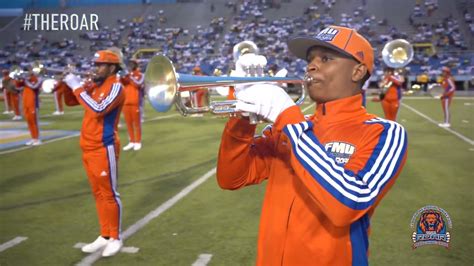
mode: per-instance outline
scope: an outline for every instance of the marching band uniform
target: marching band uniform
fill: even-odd
[[[391,73],[385,75],[383,82],[383,84],[387,84],[392,83],[390,87],[386,90],[385,95],[381,101],[383,110],[385,115],[385,118],[389,120],[396,121],[399,109],[402,96],[402,90],[401,86],[403,83],[403,77],[396,74],[389,74]]]
[[[25,80],[19,81],[17,83],[17,87],[24,87],[22,95],[23,105],[23,113],[25,117],[30,133],[32,139],[25,144],[27,145],[32,145],[36,146],[41,144],[41,140],[39,138],[38,115],[39,115],[39,89],[41,85],[42,80],[33,74],[29,74],[31,75]]]
[[[95,200],[100,226],[100,236],[93,242],[82,247],[82,252],[92,253],[104,248],[102,256],[106,257],[115,255],[123,245],[121,238],[122,204],[117,188],[118,176],[118,164],[120,145],[118,132],[117,128],[121,111],[125,98],[123,86],[116,74],[106,77],[102,84],[96,85],[90,82],[81,85],[79,78],[71,73],[64,78],[67,85],[71,88],[76,99],[75,101],[70,98],[71,93],[66,93],[66,105],[81,104],[85,109],[81,132],[80,145],[83,152],[83,165],[87,173]],[[119,64],[120,59],[114,52],[103,50],[96,53],[95,64]]]
[[[142,88],[144,79],[144,75],[137,69],[135,69],[128,75],[124,79],[125,89],[125,100],[124,104],[123,111],[124,116],[127,127],[129,138],[130,143],[123,148],[124,151],[132,149],[137,150],[141,149],[141,111],[140,104],[142,96]]]
[[[54,114],[52,115],[60,115],[64,114],[64,110],[63,106],[64,96],[65,91],[68,90],[67,86],[63,81],[59,81],[53,90],[53,95],[54,95],[56,111],[52,113]]]
[[[453,77],[451,75],[451,70],[447,67],[443,67],[442,72],[443,70],[443,79],[440,85],[444,88],[444,92],[440,98],[444,116],[444,122],[439,124],[440,127],[450,127],[450,107],[452,99],[453,99],[456,88],[455,82]]]

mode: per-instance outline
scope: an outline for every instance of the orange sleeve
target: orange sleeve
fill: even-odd
[[[383,120],[375,118],[365,122],[366,138],[360,147],[351,157],[350,161],[345,165],[338,164],[334,159],[325,149],[313,132],[313,122],[305,122],[297,124],[290,124],[284,127],[284,133],[291,144],[291,166],[301,183],[311,202],[321,209],[334,225],[341,226],[347,226],[368,212],[378,203],[393,184],[400,172],[406,159],[407,147],[406,133],[402,126],[392,121]]]
[[[127,75],[120,79],[121,83],[125,86],[129,84],[130,84],[131,80],[130,79],[130,74]]]
[[[258,137],[254,137],[256,125],[252,125],[245,119],[235,118],[231,118],[226,125],[222,137],[219,151],[217,167],[217,179],[219,186],[225,189],[237,189],[247,185],[257,184],[268,178],[272,158],[274,157],[275,151],[275,142],[279,137],[281,133],[281,129],[277,129],[271,126],[267,126],[263,131],[263,136]],[[288,108],[285,112],[290,112],[296,114],[296,116],[291,116],[280,123],[288,123],[293,120],[305,119],[298,106]]]
[[[104,99],[102,101],[98,102],[91,97],[85,89],[84,87],[79,88],[74,91],[74,94],[79,102],[86,110],[90,110],[97,117],[103,116],[107,114],[117,106],[123,103],[124,97],[123,90],[123,86],[120,82],[116,82],[110,85],[111,87],[107,95],[104,95]]]
[[[80,104],[73,92],[64,82],[60,82],[63,84],[64,88],[63,87],[64,96],[64,100],[66,105],[69,106],[73,106],[80,105]]]

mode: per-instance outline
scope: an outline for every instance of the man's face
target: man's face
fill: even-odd
[[[97,63],[95,69],[95,77],[99,79],[104,79],[111,75],[113,70],[113,69],[112,65],[103,63]]]
[[[360,64],[353,59],[345,55],[324,47],[313,47],[309,52],[307,58],[308,65],[307,68],[307,74],[313,78],[313,82],[308,85],[308,93],[311,99],[318,103],[322,103],[355,95],[359,89],[357,81],[354,81],[354,67]]]

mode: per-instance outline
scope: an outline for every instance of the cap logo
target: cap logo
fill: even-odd
[[[99,53],[95,53],[94,56],[94,58],[100,58],[100,54]]]
[[[333,40],[339,32],[339,30],[331,28],[325,28],[325,29],[318,33],[318,34],[316,37],[316,39],[318,39],[322,41],[329,42]]]
[[[356,55],[362,62],[364,59],[364,53],[362,51],[358,51],[356,54]]]

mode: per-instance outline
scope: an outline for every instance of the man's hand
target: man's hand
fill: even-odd
[[[67,85],[70,88],[74,91],[82,86],[81,83],[81,79],[77,76],[71,73],[67,75],[66,75],[63,80]]]
[[[237,111],[255,113],[272,122],[275,122],[280,113],[291,106],[295,105],[294,101],[291,98],[281,87],[271,84],[257,84],[240,90],[236,90],[235,94],[238,101],[236,107]]]

